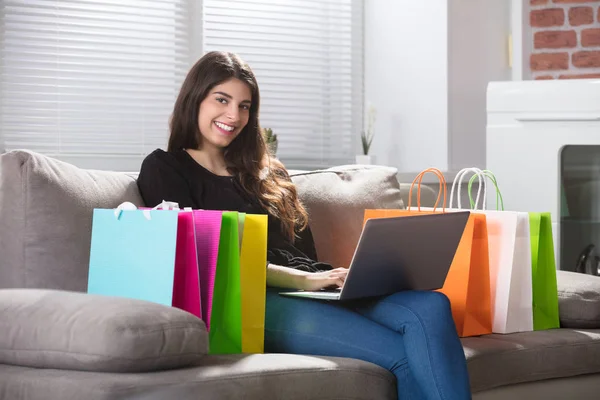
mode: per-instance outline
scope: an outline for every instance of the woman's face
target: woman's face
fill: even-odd
[[[232,78],[212,88],[208,95],[200,104],[198,118],[198,125],[201,135],[201,148],[206,148],[206,146],[210,146],[222,149],[228,146],[237,136],[241,132],[248,122],[251,103],[251,90],[247,84],[235,78]]]

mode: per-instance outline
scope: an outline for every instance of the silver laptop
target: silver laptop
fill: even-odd
[[[461,211],[426,215],[372,219],[367,220],[360,237],[343,287],[331,290],[309,291],[280,291],[280,295],[329,300],[345,300],[386,295],[405,290],[439,290],[443,285],[469,217],[470,211]]]

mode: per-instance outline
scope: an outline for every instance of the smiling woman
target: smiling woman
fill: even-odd
[[[209,52],[190,71],[182,87],[173,111],[168,151],[157,150],[144,159],[138,180],[139,188],[146,205],[153,206],[165,200],[178,202],[180,206],[198,209],[227,210],[256,214],[268,214],[267,267],[267,286],[271,287],[266,296],[265,347],[266,352],[311,354],[349,357],[370,361],[388,369],[397,377],[399,398],[449,400],[471,398],[464,354],[451,314],[449,300],[438,292],[406,291],[375,299],[364,299],[354,304],[328,304],[306,299],[287,298],[279,295],[280,288],[315,290],[343,286],[347,273],[347,268],[336,268],[318,260],[305,209],[299,200],[296,189],[283,165],[269,154],[258,122],[259,94],[257,82],[249,66],[233,53]]]

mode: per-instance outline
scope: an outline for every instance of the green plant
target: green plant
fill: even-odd
[[[270,152],[273,156],[275,156],[277,151],[278,146],[278,142],[277,135],[273,133],[272,129],[270,128],[264,128],[263,131],[263,135],[268,148]]]
[[[375,121],[376,111],[374,107],[370,106],[368,110],[367,117],[367,128],[361,131],[361,139],[363,151],[363,155],[368,155],[374,136],[373,126]]]

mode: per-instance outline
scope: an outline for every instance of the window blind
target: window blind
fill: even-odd
[[[238,53],[250,66],[257,77],[261,94],[260,122],[262,127],[272,128],[279,142],[277,155],[288,168],[317,168],[354,162],[362,125],[363,73],[362,61],[363,45],[363,1],[353,0],[203,0],[203,51],[221,50]]]
[[[188,1],[184,0],[47,0],[2,0],[0,8],[0,73],[0,149],[8,150],[25,148],[64,160],[85,168],[137,171],[145,154],[158,147],[165,147],[168,136],[168,119],[181,84],[190,65]]]

